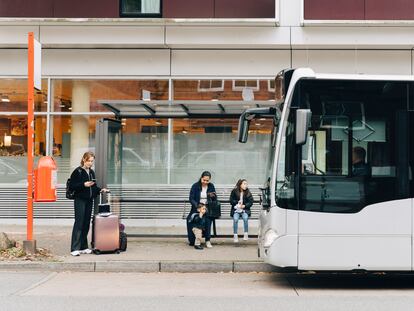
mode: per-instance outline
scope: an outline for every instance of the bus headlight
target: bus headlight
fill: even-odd
[[[278,237],[277,233],[273,230],[269,229],[271,230],[266,231],[263,242],[263,247],[268,248],[272,245],[272,244]]]

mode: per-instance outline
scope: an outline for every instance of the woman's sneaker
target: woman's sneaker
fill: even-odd
[[[238,235],[236,234],[234,234],[234,240],[233,238],[234,243],[238,243],[239,242],[238,237]]]
[[[80,256],[81,252],[80,254],[80,251],[76,250],[74,252],[73,250],[70,254],[73,256]]]
[[[87,248],[88,249],[81,250],[79,251],[81,255],[82,254],[91,254],[92,252],[92,250]]]
[[[243,240],[246,241],[248,240],[248,234],[246,231],[244,234]]]
[[[210,241],[206,241],[206,247],[208,248],[212,248],[213,247]]]

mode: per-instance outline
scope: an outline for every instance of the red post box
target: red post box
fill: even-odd
[[[34,171],[35,178],[34,201],[37,202],[52,202],[56,201],[57,197],[57,191],[56,187],[57,183],[57,167],[55,162],[53,158],[49,156],[44,156],[39,159],[37,167]]]

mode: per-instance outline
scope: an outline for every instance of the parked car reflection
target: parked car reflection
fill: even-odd
[[[190,175],[196,179],[201,170],[210,170],[216,183],[229,184],[233,184],[239,178],[246,178],[252,183],[256,182],[260,183],[264,173],[266,165],[266,155],[258,151],[240,151],[211,150],[202,152],[187,152],[174,166],[172,176],[176,183],[187,183]]]
[[[26,165],[27,157],[19,157],[18,159],[11,157],[0,157],[0,183],[25,183],[27,180],[27,163]]]

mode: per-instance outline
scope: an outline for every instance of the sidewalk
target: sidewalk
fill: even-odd
[[[212,239],[213,248],[200,251],[188,246],[186,238],[162,238],[152,237],[138,238],[128,237],[128,250],[122,254],[86,255],[75,257],[69,255],[71,230],[71,226],[35,226],[35,235],[37,246],[50,250],[55,257],[54,261],[43,262],[21,261],[0,261],[0,270],[35,270],[58,271],[123,272],[268,272],[273,271],[272,267],[265,264],[257,258],[257,239],[251,239],[234,244],[231,238]],[[0,231],[6,232],[11,238],[22,241],[25,237],[25,226],[0,224]]]

